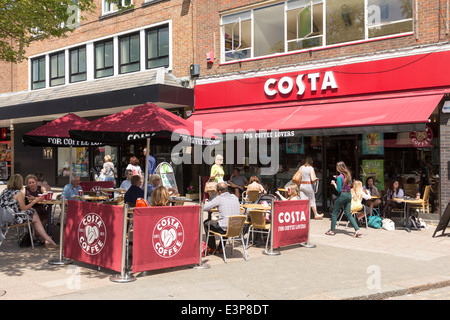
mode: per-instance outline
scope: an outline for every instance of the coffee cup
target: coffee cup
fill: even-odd
[[[83,191],[82,190],[78,190],[78,195],[81,196],[83,195]]]
[[[53,194],[54,193],[50,191],[48,192],[47,193],[47,198],[48,200],[52,200]]]

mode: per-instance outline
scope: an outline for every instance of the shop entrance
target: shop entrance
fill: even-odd
[[[334,175],[338,174],[336,170],[336,163],[340,161],[344,162],[351,172],[354,180],[360,175],[359,161],[358,142],[356,135],[351,135],[347,136],[331,136],[323,137],[324,152],[323,157],[324,161],[323,162],[322,172],[325,173],[323,179],[324,180],[323,189],[324,199],[327,199],[323,203],[324,207],[322,212],[326,213],[330,213],[331,199],[332,190],[331,187],[331,181]]]

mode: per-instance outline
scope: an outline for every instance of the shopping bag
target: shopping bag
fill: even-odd
[[[217,183],[211,180],[210,179],[207,183],[206,181],[205,188],[205,192],[215,192],[217,191],[216,186],[217,188]]]
[[[395,229],[395,223],[390,219],[387,218],[382,220],[382,228],[388,231],[394,231]]]
[[[382,225],[382,220],[380,216],[375,213],[373,213],[373,215],[368,217],[368,226],[376,229],[380,229]]]

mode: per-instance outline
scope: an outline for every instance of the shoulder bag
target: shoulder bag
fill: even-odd
[[[381,228],[382,224],[382,220],[380,216],[377,213],[373,212],[373,215],[368,217],[368,226],[372,228],[379,229]]]
[[[292,182],[298,185],[300,185],[301,181],[302,173],[300,168],[295,174],[292,179]]]
[[[217,191],[217,183],[211,179],[207,182],[206,181],[205,188],[205,192],[213,192]]]

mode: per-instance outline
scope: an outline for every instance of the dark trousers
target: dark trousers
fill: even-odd
[[[384,214],[387,218],[391,219],[391,213],[392,209],[403,209],[404,207],[404,203],[397,203],[397,202],[392,200],[388,200],[388,201],[385,206],[384,210]]]
[[[213,231],[221,234],[225,234],[227,232],[221,228],[218,223],[218,221],[208,219],[204,221],[204,228],[206,236],[208,239],[208,246],[212,249],[216,249],[216,246],[215,237],[212,235],[208,237],[208,227],[210,231]]]

